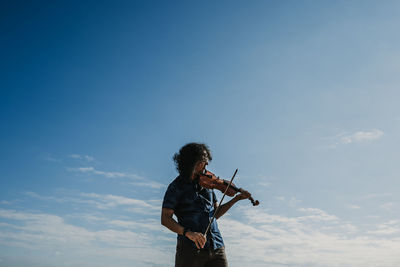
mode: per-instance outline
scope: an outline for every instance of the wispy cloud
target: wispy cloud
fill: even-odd
[[[391,197],[394,195],[391,193],[370,193],[372,194],[368,194],[362,197],[362,199],[367,199],[384,198]]]
[[[330,137],[328,137],[322,138],[328,140],[335,142],[330,145],[329,144],[329,148],[335,148],[339,145],[347,145],[349,144],[365,142],[377,140],[383,137],[385,133],[381,130],[377,129],[372,129],[374,130],[362,131],[358,131],[351,133],[341,133],[337,135]]]
[[[42,156],[44,160],[52,162],[62,162],[62,160],[55,157],[49,153],[44,153]]]
[[[90,166],[88,167],[68,168],[69,172],[70,171],[85,173],[89,173],[103,176],[109,178],[130,178],[143,180],[144,178],[141,177],[135,174],[131,174],[120,172],[112,172],[102,171],[98,170],[93,167]]]
[[[159,218],[162,199],[144,200],[109,194],[79,193],[73,198],[69,196],[51,197],[41,196],[35,193],[28,193],[29,196],[52,202],[57,199],[64,201],[68,198],[80,204],[81,209],[86,210],[84,204],[96,208],[96,212],[91,214],[54,215],[47,213],[36,213],[6,209],[0,209],[0,243],[9,246],[20,247],[38,252],[51,251],[58,255],[54,260],[60,260],[72,265],[87,266],[83,263],[79,264],[72,259],[77,254],[82,261],[99,263],[99,266],[107,266],[112,260],[120,266],[153,266],[157,265],[172,266],[176,239],[174,234],[160,225]],[[230,266],[339,266],[397,266],[400,262],[397,252],[400,248],[400,221],[394,220],[379,224],[366,231],[360,231],[355,225],[321,209],[308,207],[296,207],[297,216],[287,216],[271,213],[259,207],[238,206],[233,213],[229,213],[218,220],[225,242]],[[125,214],[129,209],[143,212],[147,217]],[[92,222],[87,226],[73,223],[77,218]],[[124,211],[124,216],[115,216],[117,210]],[[236,213],[241,215],[236,219],[232,216]]]
[[[80,208],[95,208],[101,210],[105,210],[114,209],[120,207],[125,207],[125,210],[135,213],[148,214],[159,214],[162,200],[158,199],[142,200],[140,199],[130,198],[123,196],[108,194],[86,193],[81,193],[73,195],[65,196],[46,196],[40,195],[34,192],[24,192],[25,195],[33,198],[54,203],[67,203],[76,204],[80,205]]]
[[[301,220],[308,220],[327,221],[335,221],[339,220],[337,216],[331,215],[320,209],[314,208],[299,208],[298,210],[307,214],[306,216],[299,217],[296,219]]]
[[[300,202],[301,204],[301,200],[300,200],[293,196],[289,198],[284,196],[276,196],[275,199],[279,201],[284,202],[288,207],[295,208]]]
[[[288,201],[288,205],[293,208],[294,207],[295,207],[302,201],[294,197],[291,197]]]
[[[89,162],[90,162],[94,161],[94,157],[87,155],[73,154],[68,155],[69,159],[70,158],[82,160]]]
[[[387,202],[385,203],[381,205],[380,204],[380,208],[386,211],[393,211],[396,205],[394,202]]]
[[[132,229],[134,230],[145,229],[153,231],[160,231],[160,221],[158,220],[153,219],[141,222],[140,222],[129,220],[113,220],[106,222],[110,225],[122,228]]]
[[[227,252],[232,266],[346,266],[395,266],[400,264],[396,251],[400,250],[399,236],[388,236],[389,232],[398,234],[400,227],[397,221],[379,228],[382,232],[374,231],[367,233],[359,232],[356,226],[322,210],[313,208],[302,208],[298,210],[307,214],[303,216],[293,217],[271,214],[265,211],[255,209],[241,208],[242,220],[236,220],[228,216],[219,220],[219,224],[227,246]]]
[[[384,132],[378,129],[373,129],[375,130],[367,131],[358,131],[354,133],[347,135],[344,136],[339,139],[339,142],[343,144],[348,144],[356,142],[360,142],[376,140],[381,138],[384,134]]]
[[[144,187],[149,187],[155,189],[159,189],[165,187],[165,185],[145,178],[138,175],[129,173],[121,172],[116,172],[104,171],[98,170],[91,166],[86,167],[68,168],[69,171],[82,173],[83,174],[92,174],[101,176],[112,179],[124,178],[134,180],[133,184],[132,185]]]
[[[133,182],[132,185],[136,186],[147,187],[155,189],[160,189],[165,187],[165,185],[154,181],[146,181],[142,182]]]
[[[264,187],[270,187],[271,185],[271,183],[269,182],[259,182],[258,185]]]
[[[86,198],[95,200],[95,205],[100,209],[107,209],[114,208],[118,206],[127,206],[133,208],[137,211],[149,212],[160,211],[160,205],[155,205],[143,200],[114,195],[108,194],[105,195],[93,193],[81,193],[81,197],[82,196]]]
[[[360,209],[361,207],[357,205],[351,204],[347,204],[347,208],[355,210],[356,209]]]
[[[400,221],[398,220],[391,220],[391,221],[378,225],[377,229],[372,231],[368,231],[368,233],[376,235],[392,235],[400,233]]]
[[[139,175],[131,173],[115,171],[106,171],[100,170],[92,166],[81,166],[79,167],[67,167],[66,169],[71,172],[74,172],[89,175],[96,175],[105,177],[111,179],[129,179],[133,181],[131,184],[135,186],[142,187],[146,187],[154,189],[160,189],[165,187],[165,185],[161,183],[147,179]],[[71,154],[66,157],[76,159],[82,164],[84,163],[93,165],[95,160],[94,157],[87,155],[75,154]],[[48,153],[44,157],[45,160],[55,162],[62,162],[62,160],[56,159]]]
[[[92,230],[65,222],[62,217],[44,213],[34,213],[12,210],[0,209],[0,219],[6,219],[13,222],[18,225],[16,229],[7,229],[0,226],[0,244],[10,246],[23,248],[27,250],[34,251],[36,255],[48,255],[48,253],[54,253],[54,257],[50,259],[49,266],[57,266],[59,262],[63,262],[68,265],[85,266],[108,266],[114,265],[123,266],[149,266],[149,261],[156,265],[162,265],[166,259],[172,261],[172,255],[167,254],[164,245],[157,245],[158,240],[148,232],[159,235],[164,235],[161,227],[157,228],[153,227],[146,233],[143,231],[144,225],[138,231],[133,228],[120,230],[109,228],[98,230]],[[116,221],[113,224],[121,224]],[[158,247],[155,251],[154,247]]]

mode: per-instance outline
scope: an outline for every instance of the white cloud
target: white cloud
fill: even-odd
[[[142,229],[154,231],[159,231],[160,229],[160,220],[151,219],[146,221],[140,222],[129,220],[112,220],[108,222],[107,223],[114,226],[135,230]]]
[[[62,160],[55,157],[49,153],[44,153],[44,154],[40,156],[46,161],[55,162],[60,163],[58,162],[62,162]]]
[[[76,214],[61,216],[43,213],[34,213],[12,210],[0,209],[0,244],[37,252],[50,251],[61,260],[71,265],[90,266],[94,263],[98,266],[157,266],[173,266],[176,239],[174,234],[160,224],[161,199],[142,200],[109,194],[81,193],[74,201],[94,206],[99,209],[93,214]],[[296,216],[273,214],[265,210],[260,206],[250,208],[246,205],[241,205],[222,217],[218,222],[226,245],[228,260],[231,266],[396,266],[400,264],[398,253],[400,249],[400,220],[393,220],[373,226],[367,231],[362,231],[355,225],[321,209],[306,207],[295,208]],[[78,218],[90,221],[91,228],[75,225],[70,221]],[[125,213],[129,209],[142,209],[146,217]],[[124,212],[124,216],[116,216],[116,212],[122,208]],[[54,201],[54,197],[42,197],[43,200]],[[38,198],[39,194],[29,194]],[[73,262],[77,258],[81,262]]]
[[[384,133],[382,130],[376,129],[372,129],[374,130],[366,131],[359,131],[352,133],[345,133],[345,132],[329,137],[325,137],[321,138],[330,142],[335,142],[326,146],[327,148],[334,149],[339,145],[343,145],[355,143],[359,143],[364,142],[377,140],[383,137]]]
[[[272,214],[258,209],[243,209],[241,221],[235,220],[228,216],[219,220],[219,224],[226,244],[228,257],[231,266],[280,266],[284,265],[295,266],[398,266],[400,262],[398,255],[400,248],[400,237],[388,236],[389,230],[393,233],[400,231],[400,224],[393,223],[385,228],[382,232],[366,233],[359,232],[357,227],[319,209],[301,208],[300,211],[306,213],[306,216],[290,217]]]
[[[86,207],[90,208],[94,207],[100,210],[107,210],[114,209],[118,207],[124,207],[124,210],[134,213],[147,214],[149,215],[160,214],[161,206],[161,199],[156,199],[144,200],[115,195],[109,194],[83,193],[79,193],[78,195],[66,196],[60,196],[56,197],[52,196],[46,196],[40,195],[34,192],[25,192],[24,194],[30,197],[38,199],[55,203],[70,203],[79,204],[81,208]]]
[[[382,209],[386,211],[393,211],[395,207],[395,203],[393,202],[387,202],[383,204],[379,207]]]
[[[370,199],[381,198],[392,197],[393,194],[391,193],[370,193],[372,194],[368,194],[362,197],[362,199]]]
[[[400,233],[400,221],[398,220],[391,220],[391,221],[378,225],[377,229],[376,230],[368,231],[368,233],[376,235],[388,235],[392,236]]]
[[[70,158],[82,160],[84,160],[90,162],[94,161],[94,157],[87,155],[71,154],[67,156]]]
[[[148,181],[144,182],[135,182],[131,184],[135,186],[147,187],[156,189],[160,189],[165,187],[165,185],[157,182],[151,181]]]
[[[103,176],[107,178],[115,179],[118,178],[125,178],[133,180],[135,180],[136,181],[131,184],[133,185],[143,187],[147,187],[155,189],[159,189],[165,187],[165,185],[154,181],[149,180],[138,175],[129,173],[121,172],[116,172],[102,171],[98,170],[91,166],[87,167],[68,168],[69,171],[78,172],[85,174],[91,174]]]
[[[258,183],[259,186],[268,187],[272,186],[271,185],[271,183],[269,182],[262,182]]]
[[[348,204],[347,207],[347,208],[355,210],[356,209],[360,209],[361,207],[357,205],[352,204]]]
[[[300,203],[301,203],[301,200],[298,199],[294,197],[292,197],[289,199],[285,198],[287,197],[281,196],[276,196],[275,199],[279,201],[285,202],[289,207],[294,208]]]
[[[110,172],[100,171],[91,166],[89,167],[84,167],[72,168],[68,168],[68,170],[77,172],[86,173],[90,173],[103,176],[109,178],[128,178],[141,179],[145,179],[134,174],[130,174],[121,172]]]
[[[124,172],[106,171],[99,170],[92,166],[84,166],[86,167],[81,167],[67,168],[68,171],[81,173],[82,174],[86,174],[97,175],[112,179],[117,179],[122,178],[132,180],[134,181],[132,185],[140,187],[146,187],[154,189],[160,189],[165,187],[165,185],[161,183],[147,179],[136,174],[128,173]],[[78,159],[82,161],[89,162],[94,162],[94,157],[87,155],[73,154],[68,155],[69,158]],[[48,154],[47,158],[51,157]]]
[[[0,219],[6,219],[14,222],[19,225],[16,230],[14,229],[10,230],[0,226],[0,244],[10,247],[15,247],[30,251],[39,256],[44,255],[52,251],[60,257],[54,258],[53,266],[58,266],[59,262],[63,262],[68,265],[81,266],[147,266],[162,265],[167,258],[171,262],[172,255],[167,254],[164,245],[157,245],[158,239],[153,237],[164,234],[160,227],[151,229],[152,235],[145,233],[140,229],[136,232],[133,227],[129,230],[117,230],[112,228],[101,230],[92,230],[66,223],[62,217],[43,213],[33,213],[10,210],[0,209]]]
[[[80,218],[78,219],[83,219],[86,221],[94,223],[101,223],[109,220],[110,219],[105,216],[100,214],[90,214],[84,213],[86,214],[77,213],[75,214],[70,214],[66,217],[74,219]]]
[[[65,201],[65,197],[60,198],[62,197],[57,198],[52,196],[43,196],[36,193],[35,192],[27,191],[28,192],[24,192],[23,194],[30,197],[47,201],[48,201],[64,202]]]
[[[292,208],[297,206],[297,205],[302,201],[295,198],[296,197],[291,197],[291,198],[288,203],[289,206],[292,207]]]
[[[296,218],[299,220],[308,220],[327,221],[337,221],[339,220],[336,216],[327,214],[327,213],[320,209],[314,208],[299,208],[298,210],[302,212],[307,213],[308,215]]]
[[[146,201],[138,199],[124,197],[124,196],[111,195],[111,194],[104,195],[93,193],[80,193],[83,198],[94,200],[91,203],[95,205],[99,209],[108,209],[115,208],[119,206],[126,206],[128,211],[146,214],[155,214],[155,213],[159,214],[161,210],[161,204],[155,204],[150,201]]]
[[[339,142],[339,143],[344,144],[348,144],[356,142],[360,142],[376,140],[380,138],[384,135],[384,132],[380,130],[376,129],[369,131],[358,131],[354,133],[340,137]]]

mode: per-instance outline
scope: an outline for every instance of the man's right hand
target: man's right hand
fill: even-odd
[[[196,244],[196,246],[198,249],[203,248],[206,242],[206,237],[201,233],[196,232],[192,232],[188,231],[189,232],[186,232],[185,236],[191,240]]]

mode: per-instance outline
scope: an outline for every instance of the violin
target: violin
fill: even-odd
[[[223,193],[226,191],[226,195],[230,196],[231,197],[237,194],[238,193],[243,191],[243,189],[241,188],[236,187],[232,182],[230,186],[229,185],[229,181],[222,179],[221,179],[211,172],[205,169],[203,173],[199,175],[199,185],[205,188],[210,189],[217,189]],[[249,197],[249,199],[253,205],[254,206],[260,205],[259,204],[259,200],[255,200],[251,197]]]

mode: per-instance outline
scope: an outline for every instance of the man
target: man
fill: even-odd
[[[176,165],[179,175],[168,187],[163,200],[161,219],[161,224],[178,234],[175,261],[175,267],[218,267],[228,266],[225,253],[223,240],[215,219],[211,225],[206,237],[204,234],[213,216],[218,204],[215,194],[211,189],[202,188],[197,181],[199,176],[212,159],[211,153],[206,144],[190,143],[182,147],[179,152],[174,155],[173,159]],[[216,220],[220,217],[234,205],[237,201],[249,198],[251,195],[247,191],[243,191],[228,202],[222,205],[215,216]],[[174,213],[179,221],[177,221],[173,218]]]

